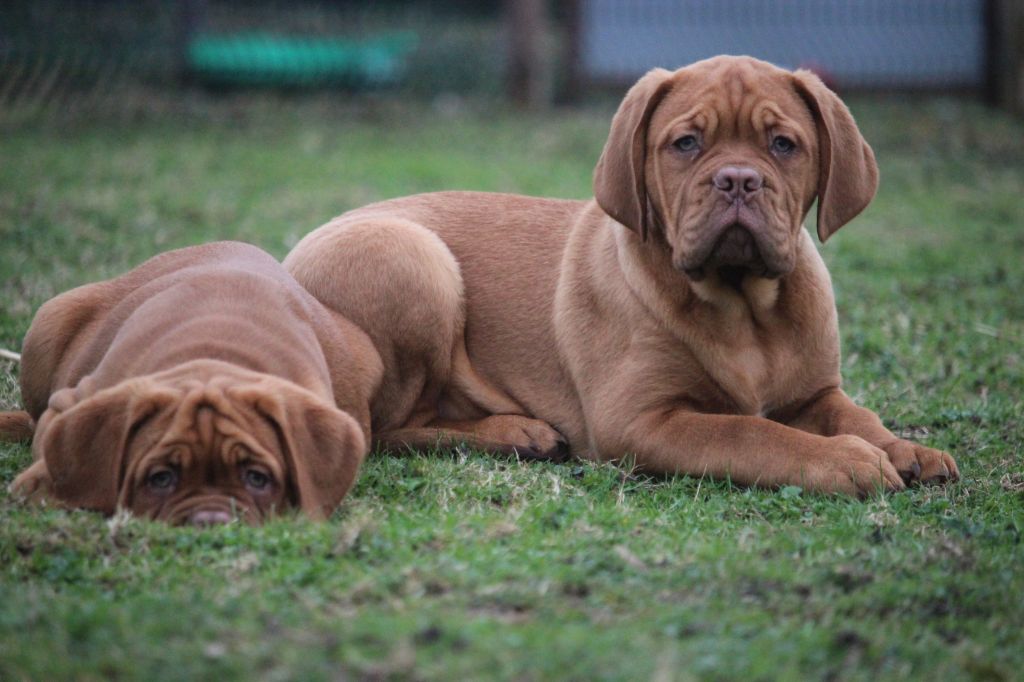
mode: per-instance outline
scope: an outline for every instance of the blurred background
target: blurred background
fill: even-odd
[[[1020,114],[1024,110],[1024,2],[1016,0],[179,0],[4,0],[0,5],[0,116],[17,119],[101,112],[124,113],[179,106],[186,100],[240,93],[295,97],[324,92],[445,102],[457,98],[503,99],[534,109],[581,101],[595,93],[621,90],[652,66],[675,67],[719,53],[750,54],[784,66],[814,68],[837,90],[930,91],[965,93]]]

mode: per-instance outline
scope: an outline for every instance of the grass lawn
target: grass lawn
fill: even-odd
[[[883,168],[881,191],[870,209],[823,248],[838,291],[847,390],[899,432],[954,453],[964,476],[960,484],[859,501],[806,494],[794,487],[771,493],[688,479],[652,480],[612,466],[525,464],[473,454],[370,458],[349,498],[328,524],[288,518],[261,528],[176,529],[127,518],[24,509],[0,491],[0,679],[333,679],[337,678],[696,679],[1022,679],[1024,656],[1024,125],[961,100],[854,100],[853,109]],[[351,105],[325,102],[222,103],[179,117],[154,116],[128,122],[27,123],[0,133],[0,347],[16,350],[37,306],[67,288],[122,272],[161,250],[221,238],[249,240],[282,257],[301,235],[346,209],[387,197],[452,187],[584,198],[612,111],[600,108],[523,118],[493,111],[394,108],[386,102]],[[0,482],[5,486],[31,459],[26,445],[0,444]],[[16,365],[0,360],[0,409],[18,406]]]

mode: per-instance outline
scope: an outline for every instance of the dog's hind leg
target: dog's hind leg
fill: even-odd
[[[524,414],[520,405],[474,373],[464,345],[465,304],[463,283],[458,263],[446,244],[433,232],[411,220],[373,214],[336,220],[306,236],[285,259],[284,265],[311,294],[330,309],[354,323],[370,337],[384,365],[384,375],[371,405],[374,432],[384,432],[399,428],[425,426],[440,417],[477,418],[496,413]],[[441,408],[442,401],[455,410]]]
[[[478,420],[437,420],[423,427],[402,428],[382,433],[374,437],[375,446],[394,452],[405,449],[422,450],[440,449],[447,450],[464,446],[468,448],[498,454],[514,455],[522,459],[563,461],[568,458],[569,452],[567,443],[559,433],[545,422],[517,415],[494,415]]]
[[[53,482],[44,459],[38,459],[26,469],[20,473],[10,485],[8,489],[15,497],[27,502],[37,504],[49,503],[56,504],[53,492]]]

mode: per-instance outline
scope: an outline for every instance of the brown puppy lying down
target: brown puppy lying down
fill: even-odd
[[[515,445],[530,440],[513,428],[499,429],[496,415],[525,415],[549,423],[568,439],[572,454],[601,461],[632,455],[642,471],[725,477],[742,484],[772,486],[795,484],[814,490],[864,494],[879,487],[896,490],[913,481],[945,482],[959,475],[950,455],[895,437],[870,410],[856,406],[840,388],[839,334],[830,277],[801,221],[818,199],[818,235],[823,241],[864,209],[877,191],[877,167],[872,153],[844,104],[809,71],[788,72],[751,58],[717,57],[674,72],[654,69],[629,90],[616,115],[594,177],[595,201],[570,201],[477,193],[437,193],[390,200],[345,214],[303,238],[284,265],[319,301],[358,323],[384,351],[385,381],[372,407],[375,437],[421,447],[434,441],[479,438]],[[545,424],[533,422],[531,438],[536,441]]]
[[[20,383],[28,418],[35,420],[34,463],[12,484],[15,493],[110,514],[117,508],[175,523],[218,523],[238,517],[254,523],[288,507],[298,507],[314,518],[329,514],[349,489],[369,444],[369,398],[380,375],[380,362],[364,334],[320,305],[268,254],[246,243],[222,242],[167,252],[112,280],[78,287],[45,303],[38,312],[24,341]]]

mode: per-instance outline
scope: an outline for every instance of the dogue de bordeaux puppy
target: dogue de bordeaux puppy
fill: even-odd
[[[270,255],[253,246],[235,242],[221,242],[167,252],[114,279],[75,288],[42,305],[24,340],[21,371],[22,421],[34,420],[33,464],[12,483],[15,494],[109,514],[122,507],[136,514],[175,523],[213,524],[238,518],[257,523],[275,512],[296,506],[317,519],[329,514],[347,492],[369,447],[369,401],[383,369],[366,336],[318,303]],[[19,414],[5,414],[9,433]]]
[[[809,71],[789,72],[749,57],[716,57],[673,72],[653,69],[630,89],[612,121],[609,137],[594,172],[594,201],[569,201],[484,193],[446,192],[395,199],[346,213],[304,237],[283,264],[319,301],[362,326],[384,352],[385,381],[372,406],[375,438],[420,447],[439,439],[532,445],[554,455],[559,432],[577,456],[603,461],[631,456],[642,471],[722,478],[755,486],[800,485],[812,490],[863,495],[880,487],[895,491],[914,481],[943,482],[959,477],[950,455],[895,437],[872,412],[854,404],[841,388],[837,317],[829,274],[802,222],[817,198],[817,232],[822,242],[861,212],[874,197],[878,180],[875,159],[844,103]]]

